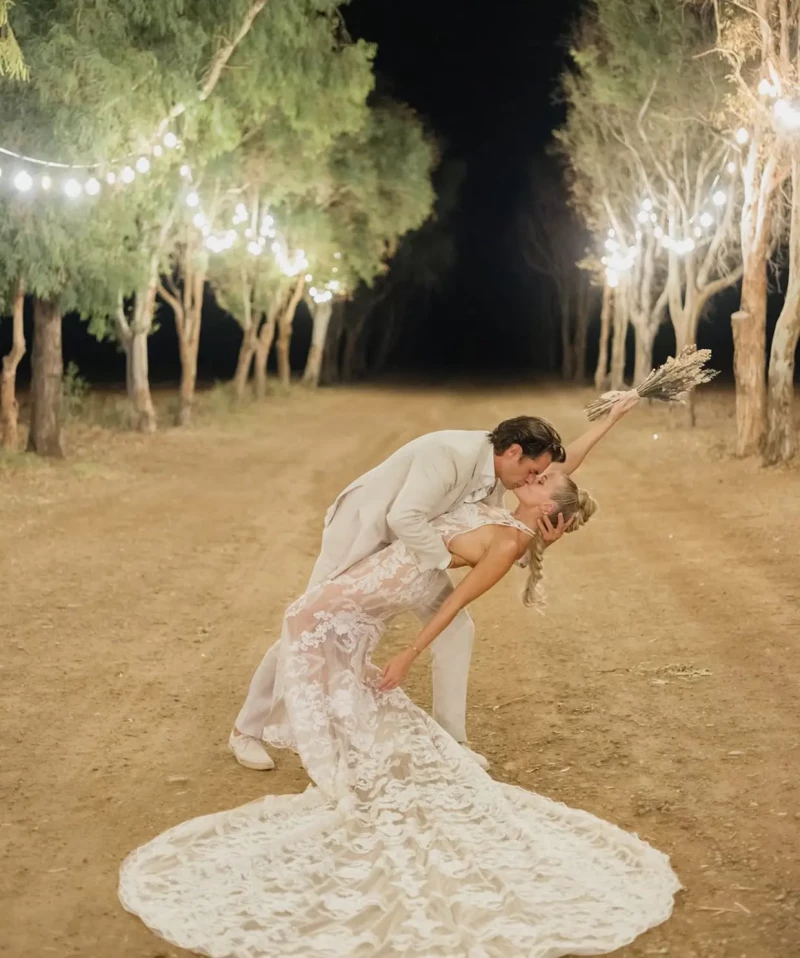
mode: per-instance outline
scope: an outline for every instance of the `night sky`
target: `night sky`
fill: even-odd
[[[390,93],[414,106],[444,142],[448,154],[465,159],[468,171],[456,220],[458,259],[454,277],[425,319],[425,337],[416,336],[419,365],[433,365],[452,370],[474,371],[536,364],[535,315],[520,282],[514,223],[528,184],[533,157],[542,152],[562,114],[553,104],[553,90],[565,57],[564,37],[579,0],[543,3],[532,0],[506,0],[490,5],[466,5],[458,0],[358,0],[344,9],[352,34],[378,43],[377,71],[388,80]]]

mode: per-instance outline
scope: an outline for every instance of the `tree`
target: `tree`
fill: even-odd
[[[792,459],[797,452],[797,437],[793,414],[795,357],[800,329],[800,161],[793,155],[791,178],[791,207],[787,288],[783,305],[774,332],[770,351],[768,381],[768,424],[763,456],[765,464],[772,465]]]
[[[28,70],[15,36],[9,22],[9,9],[13,4],[13,0],[0,0],[0,78],[5,76],[19,80],[26,80],[28,76]]]
[[[25,296],[24,285],[21,277],[17,282],[13,297],[13,327],[11,351],[3,359],[0,386],[0,440],[2,447],[8,451],[16,451],[18,444],[18,402],[16,398],[16,374],[18,366],[25,354],[26,348],[23,324],[23,315]]]
[[[405,105],[382,98],[371,107],[367,123],[358,133],[344,136],[338,141],[331,160],[331,201],[326,208],[333,247],[342,257],[335,262],[327,259],[328,276],[337,284],[335,295],[349,299],[344,307],[327,311],[314,310],[315,321],[330,323],[327,332],[337,340],[337,348],[327,350],[329,360],[335,357],[336,378],[353,378],[365,367],[370,339],[366,332],[369,321],[387,322],[379,351],[386,355],[399,317],[404,297],[429,294],[440,278],[451,248],[429,219],[434,205],[433,171],[437,161],[437,150],[416,115]],[[308,371],[308,382],[320,381],[325,347],[314,350],[314,363]],[[450,202],[461,176],[451,167],[450,183],[444,182],[445,203]],[[393,320],[377,308],[391,300],[395,311]],[[342,358],[339,366],[339,340]],[[333,378],[329,363],[328,378]]]
[[[712,296],[736,283],[742,272],[737,258],[735,152],[713,125],[723,107],[720,62],[703,56],[710,36],[702,17],[682,12],[676,0],[597,0],[580,26],[573,51],[575,66],[564,79],[569,118],[558,138],[570,162],[572,198],[595,234],[606,232],[607,268],[617,288],[614,298],[615,344],[612,350],[612,386],[621,384],[627,319],[633,324],[637,347],[637,377],[652,366],[652,344],[668,303],[678,347],[695,341],[699,319]]]
[[[520,228],[524,261],[539,277],[539,284],[544,284],[552,289],[559,318],[562,375],[565,380],[583,381],[585,377],[586,343],[591,301],[591,276],[580,264],[589,242],[589,236],[582,222],[568,204],[563,188],[563,180],[550,166],[539,162],[533,170],[530,183],[529,200],[520,216]]]
[[[797,114],[781,95],[783,90],[793,88],[797,79],[796,51],[800,29],[800,4],[795,0],[719,0],[712,6],[717,34],[717,50],[729,65],[731,84],[729,101],[731,131],[742,148],[741,176],[744,195],[740,219],[741,249],[743,272],[740,309],[732,317],[736,387],[737,455],[752,455],[764,445],[766,421],[765,351],[768,284],[767,271],[772,247],[784,224],[775,231],[775,202],[791,168],[785,151],[787,134],[797,128]],[[781,396],[786,392],[785,379],[794,366],[776,358],[772,379],[778,419],[785,415],[777,410],[786,408]],[[771,456],[782,443],[776,438]],[[773,434],[787,430],[785,424]]]

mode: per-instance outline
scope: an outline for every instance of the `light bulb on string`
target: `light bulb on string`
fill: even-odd
[[[192,208],[199,206],[200,201],[199,196],[196,192],[192,191],[187,195],[186,200],[187,205]]]
[[[260,255],[262,251],[260,244],[254,241],[248,243],[247,248],[249,253],[253,255]]]
[[[714,218],[712,214],[706,211],[701,214],[700,219],[701,226],[707,228],[711,226],[714,222]]]
[[[607,239],[604,244],[605,248],[610,252],[616,252],[619,248],[619,244],[616,240],[612,239]]]
[[[749,133],[745,128],[741,127],[736,131],[735,137],[736,141],[739,145],[745,145],[749,139]]]
[[[271,251],[277,255],[280,251],[280,244],[276,241],[271,244]]]
[[[157,143],[153,148],[153,155],[157,157],[161,157],[163,153],[162,147]]]
[[[77,198],[82,193],[82,186],[75,178],[69,178],[64,185],[64,191],[69,198]]]
[[[98,195],[101,189],[101,184],[95,177],[91,177],[86,183],[84,188],[87,194],[93,196]]]
[[[164,135],[163,140],[164,146],[171,149],[176,147],[178,144],[178,139],[175,133],[170,131]]]
[[[312,274],[306,274],[304,278],[306,282],[311,282],[313,278]]]
[[[202,212],[198,212],[193,218],[193,223],[198,229],[202,229],[206,224],[206,217]]]
[[[13,181],[15,188],[21,192],[26,192],[30,190],[33,184],[33,180],[29,173],[23,170],[16,174]]]
[[[135,178],[135,172],[131,166],[125,166],[120,172],[120,177],[124,184],[130,184]]]
[[[727,198],[725,192],[720,190],[715,192],[712,197],[712,201],[715,206],[719,207],[723,206],[726,202]]]
[[[52,185],[52,180],[50,176],[44,175],[41,179],[41,185],[42,189],[46,191],[50,189]]]
[[[114,185],[116,181],[116,176],[114,172],[109,172],[106,176],[106,182],[110,185]]]
[[[793,130],[800,128],[800,111],[788,101],[784,99],[778,99],[774,105],[773,111],[776,118],[786,129]]]
[[[758,85],[758,93],[762,96],[775,98],[778,94],[778,90],[772,82],[766,78],[762,78]]]
[[[652,211],[653,207],[653,202],[650,198],[646,198],[642,203],[642,209],[647,212]]]
[[[727,163],[727,171],[731,174],[735,173],[736,169],[736,163],[732,160]]]
[[[649,218],[647,211],[641,210],[637,215],[637,221],[642,224],[646,223]]]
[[[180,175],[185,178],[190,178],[191,174],[190,168],[187,164],[183,164],[180,168]]]
[[[143,174],[148,172],[150,169],[150,162],[146,157],[142,156],[136,162],[136,168],[138,172]]]

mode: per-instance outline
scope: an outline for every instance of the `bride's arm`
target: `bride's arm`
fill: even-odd
[[[557,471],[570,475],[582,464],[587,455],[599,440],[603,438],[621,417],[636,405],[639,399],[638,395],[632,389],[629,393],[625,393],[612,407],[606,418],[594,424],[581,436],[565,447],[566,457],[564,462],[551,464],[547,471]]]
[[[411,647],[393,658],[384,669],[380,690],[385,691],[396,687],[404,681],[412,664],[419,654],[435,640],[453,620],[458,612],[487,591],[503,578],[519,556],[519,547],[515,537],[502,535],[495,537],[487,550],[473,568],[455,588],[428,623],[423,628]]]

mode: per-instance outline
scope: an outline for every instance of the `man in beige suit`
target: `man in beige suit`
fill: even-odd
[[[405,544],[421,571],[449,569],[452,555],[429,522],[464,502],[487,501],[501,505],[505,491],[532,481],[552,463],[564,461],[565,453],[559,435],[547,421],[534,417],[520,417],[502,422],[493,432],[446,430],[425,435],[408,443],[371,471],[357,479],[340,494],[326,516],[321,549],[308,589],[339,574],[398,538]],[[489,762],[467,747],[466,708],[468,676],[474,633],[473,621],[464,609],[432,645],[433,669],[433,718],[486,768]],[[260,740],[265,721],[271,708],[278,656],[277,642],[265,657],[251,681],[249,692],[228,743],[239,763],[247,767],[266,770],[275,766]],[[443,576],[443,589],[436,604],[417,611],[422,622],[431,617],[452,588],[449,577]]]

